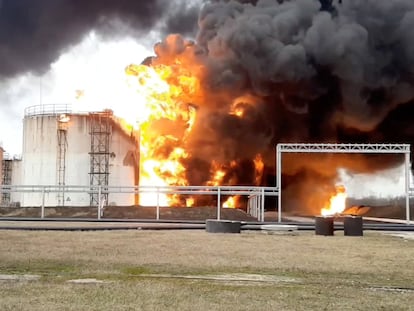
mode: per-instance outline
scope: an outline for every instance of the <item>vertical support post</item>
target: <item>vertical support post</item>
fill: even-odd
[[[281,210],[282,198],[282,183],[281,176],[282,152],[280,151],[280,147],[278,143],[276,153],[276,159],[277,163],[276,164],[276,173],[277,177],[276,184],[278,191],[278,222],[280,223],[282,220]]]
[[[218,187],[217,198],[217,220],[220,220],[221,218],[221,189],[222,188]]]
[[[156,189],[157,199],[156,214],[156,220],[159,220],[160,218],[160,211],[159,196],[159,188],[157,185]]]
[[[247,214],[251,215],[250,214],[250,195],[248,196],[247,205]]]
[[[42,197],[41,212],[41,219],[43,219],[45,215],[45,186],[43,186],[42,189]]]
[[[101,218],[101,186],[98,186],[98,220],[102,219]]]
[[[264,218],[265,206],[265,192],[264,188],[262,188],[261,201],[261,217],[260,221],[263,222],[264,222]]]
[[[255,216],[258,221],[259,221],[259,197],[260,196],[256,195],[255,200]]]
[[[407,224],[410,224],[411,217],[410,214],[410,205],[409,201],[410,189],[410,155],[409,153],[405,153],[405,194],[406,214],[406,218]]]
[[[256,196],[254,196],[252,200],[252,214],[250,214],[254,217],[257,217],[256,212]]]
[[[254,217],[255,217],[255,198],[254,195],[251,199],[250,206],[250,212],[251,210],[250,215]]]
[[[255,217],[255,199],[254,195],[253,195],[250,200],[250,215],[254,217]]]

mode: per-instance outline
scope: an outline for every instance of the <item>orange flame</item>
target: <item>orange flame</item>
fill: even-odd
[[[321,209],[321,215],[326,216],[338,214],[342,213],[345,210],[346,206],[346,201],[347,195],[346,190],[344,186],[341,185],[336,187],[336,194],[331,197],[329,201],[331,201],[325,207]]]
[[[235,196],[231,196],[233,197],[230,197],[224,202],[222,206],[224,207],[222,208],[236,208],[237,204],[237,197]]]
[[[195,202],[194,198],[192,197],[190,197],[186,199],[186,207],[193,207]]]
[[[143,65],[130,65],[125,70],[130,79],[130,83],[143,99],[138,118],[140,130],[140,177],[139,184],[145,186],[187,185],[184,166],[181,161],[189,156],[185,148],[186,139],[195,121],[196,111],[195,107],[184,103],[189,102],[188,98],[195,94],[199,89],[199,81],[180,66],[171,66],[159,65],[151,67]],[[140,194],[140,205],[150,206],[157,202],[163,206],[177,205],[178,198],[152,192]]]
[[[264,172],[264,163],[261,154],[257,154],[254,160],[255,170],[255,181],[256,185],[260,185],[261,184]]]
[[[189,146],[189,137],[196,121],[199,109],[196,103],[201,104],[207,95],[203,93],[202,82],[204,73],[203,66],[199,65],[192,57],[186,57],[178,55],[176,60],[168,57],[167,64],[158,64],[156,59],[149,65],[130,65],[125,69],[130,87],[135,91],[139,104],[133,110],[138,113],[136,117],[140,133],[140,169],[139,186],[149,186],[149,191],[140,194],[140,205],[153,206],[157,203],[162,206],[193,206],[197,203],[195,198],[188,198],[156,192],[156,187],[175,186],[188,186],[187,174],[183,163],[191,159],[191,150]],[[209,186],[229,185],[237,183],[237,174],[233,173],[237,170],[237,160],[222,163],[214,159],[210,164],[210,175],[205,184]],[[234,115],[240,118],[246,117],[248,113],[248,106],[253,105],[255,101],[254,97],[246,95],[235,99],[228,111],[229,115]],[[255,169],[255,183],[260,184],[262,179],[264,166],[260,153],[254,161]],[[174,40],[175,36],[170,36],[167,40]],[[233,203],[229,202],[229,207]]]
[[[223,178],[225,177],[226,173],[225,171],[217,162],[213,161],[212,164],[211,169],[212,179],[206,184],[209,186],[218,186],[222,184],[223,182]]]

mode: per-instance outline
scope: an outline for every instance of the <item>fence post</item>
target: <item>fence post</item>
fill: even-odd
[[[278,197],[277,212],[278,222],[281,223],[282,221],[282,178],[281,174],[282,166],[282,153],[280,149],[280,145],[278,144],[276,148],[277,155],[276,156],[277,163],[276,164],[276,175],[277,177],[276,181],[276,185],[278,188]]]
[[[98,220],[102,219],[101,218],[101,187],[99,184],[98,189]]]
[[[41,212],[41,219],[43,219],[45,215],[45,186],[43,186],[42,189],[42,197]]]
[[[247,214],[251,215],[249,214],[251,214],[250,211],[250,203],[251,205],[250,195],[248,196],[247,207]]]
[[[409,225],[411,220],[410,209],[410,204],[409,200],[410,194],[410,153],[405,153],[405,195],[406,215],[406,220],[408,225]]]
[[[260,221],[263,222],[264,222],[264,215],[265,199],[265,192],[264,188],[262,188],[261,201],[261,217]]]
[[[157,199],[156,214],[156,220],[159,220],[160,218],[160,208],[159,204],[160,206],[159,201],[159,188],[157,185],[156,189]]]
[[[220,216],[221,212],[221,189],[218,185],[217,198],[217,220],[220,220],[221,218],[221,214]]]

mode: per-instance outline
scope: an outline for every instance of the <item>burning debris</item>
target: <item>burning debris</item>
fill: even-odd
[[[330,216],[340,214],[345,211],[347,194],[344,185],[340,185],[336,187],[336,193],[330,197],[329,202],[325,207],[321,209],[321,215],[324,216]]]
[[[237,208],[238,201],[239,197],[237,196],[232,196],[230,197],[223,203],[223,207],[226,208]]]

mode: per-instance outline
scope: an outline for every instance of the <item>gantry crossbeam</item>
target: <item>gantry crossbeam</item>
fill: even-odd
[[[283,144],[278,144],[277,148],[280,152],[295,153],[410,153],[410,144],[337,144],[329,143],[325,144],[317,143],[292,143],[290,144],[287,143]]]

